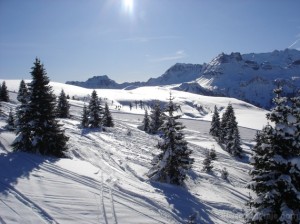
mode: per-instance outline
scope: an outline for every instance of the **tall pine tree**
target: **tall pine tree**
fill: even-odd
[[[70,106],[66,96],[64,90],[61,90],[61,92],[58,99],[57,108],[57,116],[60,118],[68,118],[70,117],[70,113],[69,112]]]
[[[81,125],[83,128],[87,128],[89,125],[89,116],[88,118],[89,114],[88,109],[86,105],[84,104],[82,116],[81,121]]]
[[[89,127],[93,128],[97,128],[101,127],[101,122],[103,110],[100,104],[100,102],[96,91],[94,90],[93,90],[90,101],[88,106],[89,116]]]
[[[150,121],[149,117],[148,112],[146,109],[145,112],[143,122],[143,131],[147,132],[148,134],[150,131]]]
[[[64,132],[56,119],[56,113],[55,109],[56,101],[55,102],[56,97],[53,93],[52,88],[49,84],[49,79],[44,68],[39,59],[36,59],[31,71],[32,79],[31,83],[29,85],[29,95],[28,106],[26,109],[27,122],[26,124],[30,132],[30,136],[27,136],[28,132],[23,135],[22,129],[14,143],[15,150],[28,151],[45,155],[50,155],[58,157],[63,157],[67,148],[66,144],[68,139],[65,135]],[[30,141],[31,144],[27,145]],[[24,145],[27,148],[23,148]]]
[[[112,116],[107,103],[106,101],[103,115],[102,122],[103,126],[108,127],[113,127],[114,125]]]
[[[300,224],[300,144],[299,133],[300,118],[299,110],[300,100],[295,97],[292,101],[292,109],[288,103],[287,98],[281,96],[282,88],[274,89],[276,96],[274,100],[276,107],[266,116],[270,121],[274,122],[275,127],[268,125],[260,132],[257,134],[256,139],[257,142],[253,150],[254,154],[252,160],[253,168],[250,173],[253,180],[247,186],[255,192],[257,196],[249,201],[250,210],[246,217],[247,223],[260,224],[266,223],[285,224]]]
[[[220,134],[220,119],[218,111],[216,105],[214,108],[214,113],[212,118],[211,127],[209,133],[213,136],[217,138],[219,138]]]
[[[229,109],[230,113],[228,113],[228,117],[225,128],[224,130],[226,134],[225,138],[225,142],[226,146],[225,145],[226,151],[228,151],[232,155],[241,157],[242,149],[241,147],[240,136],[238,128],[238,123],[237,123],[234,111],[231,105],[227,106],[232,108]]]
[[[15,150],[30,151],[31,147],[31,129],[29,125],[28,124],[30,120],[29,108],[28,104],[29,100],[29,94],[27,86],[24,81],[25,80],[21,80],[17,97],[17,100],[21,103],[17,106],[16,111],[16,132],[18,136],[18,138],[14,141],[13,146]]]
[[[157,181],[169,183],[177,185],[182,185],[186,177],[187,173],[191,168],[194,161],[190,156],[192,152],[192,150],[188,148],[184,135],[182,131],[184,127],[181,123],[177,121],[180,117],[180,115],[175,115],[175,113],[179,107],[173,103],[173,98],[170,93],[169,102],[165,110],[166,113],[165,120],[161,128],[163,135],[163,141],[158,146],[161,152],[154,160],[156,162],[149,172],[148,175],[150,178]]]
[[[157,101],[154,105],[153,109],[151,110],[150,119],[150,131],[152,134],[156,134],[159,130],[163,123],[163,114],[161,110],[159,102]]]
[[[6,83],[7,82],[3,81],[0,89],[0,101],[9,102],[9,96],[7,88]]]

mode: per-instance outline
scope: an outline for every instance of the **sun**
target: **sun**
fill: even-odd
[[[123,4],[126,11],[131,12],[132,12],[134,1],[135,0],[123,0]]]

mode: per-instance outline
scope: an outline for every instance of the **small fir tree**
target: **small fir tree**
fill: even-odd
[[[148,112],[146,109],[145,112],[143,122],[143,131],[147,132],[148,134],[150,131],[150,121],[149,117]]]
[[[58,118],[68,118],[70,117],[70,113],[69,112],[70,106],[66,96],[64,90],[61,90],[61,92],[58,99],[57,108],[57,114]]]
[[[228,179],[229,174],[226,168],[224,167],[221,171],[221,178],[225,180],[229,180]]]
[[[162,152],[153,159],[154,165],[150,170],[148,174],[149,177],[154,180],[178,185],[182,185],[186,177],[187,173],[191,168],[194,161],[190,156],[192,152],[188,147],[184,135],[182,131],[184,127],[181,123],[177,121],[181,116],[173,114],[180,108],[175,104],[173,102],[173,98],[170,93],[169,103],[166,105],[165,113],[166,111],[165,120],[161,128],[163,135],[163,141],[157,145]]]
[[[154,105],[153,109],[151,110],[150,119],[150,132],[153,134],[159,133],[158,132],[163,123],[163,114],[161,110],[159,102],[157,101]]]
[[[209,157],[210,155],[211,160],[216,160],[217,158],[216,152],[215,149],[211,149],[209,152]]]
[[[274,89],[276,97],[273,101],[277,106],[266,116],[270,121],[274,122],[275,127],[268,125],[260,132],[256,135],[256,144],[253,149],[254,153],[251,163],[254,166],[250,173],[252,180],[247,186],[255,192],[257,196],[249,200],[250,210],[246,217],[246,222],[255,224],[272,223],[279,224],[283,223],[296,224],[300,223],[300,169],[299,165],[300,147],[299,131],[300,119],[299,111],[300,99],[292,98],[292,108],[286,98],[281,96],[282,88]]]
[[[7,88],[6,83],[7,82],[3,81],[0,89],[0,101],[9,102],[9,96]]]
[[[7,127],[6,125],[7,130],[12,131],[16,130],[15,129],[15,120],[14,115],[12,109],[10,109],[10,110],[7,121]]]
[[[211,127],[209,133],[213,136],[217,138],[221,137],[220,136],[220,124],[221,126],[220,122],[220,119],[218,111],[216,105],[214,108],[214,113],[212,118]]]
[[[84,104],[82,116],[81,121],[81,125],[83,128],[87,128],[89,125],[89,117],[88,117],[89,115],[87,106]]]
[[[90,101],[88,106],[89,116],[89,127],[93,128],[97,128],[101,127],[101,120],[102,110],[103,110],[100,104],[100,102],[96,91],[94,90],[93,90]]]
[[[29,86],[29,96],[28,105],[25,112],[26,116],[26,124],[23,125],[27,127],[24,133],[22,128],[19,133],[13,144],[15,149],[16,150],[27,151],[44,155],[50,155],[59,157],[63,157],[67,148],[66,144],[68,139],[65,135],[63,130],[61,130],[60,126],[55,118],[56,117],[55,104],[55,96],[53,93],[52,88],[49,84],[49,79],[43,66],[40,61],[37,58],[31,71],[32,80]]]
[[[209,150],[208,149],[205,155],[205,159],[203,161],[203,169],[201,170],[208,172],[210,172],[212,169],[213,168],[211,155]]]
[[[114,125],[112,116],[107,103],[105,103],[104,113],[103,115],[102,122],[103,126],[108,127],[113,127]]]

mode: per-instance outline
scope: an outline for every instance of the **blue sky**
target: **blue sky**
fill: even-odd
[[[228,53],[235,52],[247,53],[258,52],[269,52],[276,49],[281,50],[290,47],[300,49],[300,0],[157,0],[0,0],[0,78],[13,79],[31,79],[30,73],[35,57],[39,57],[44,64],[49,77],[53,81],[63,82],[72,80],[83,81],[95,75],[107,75],[118,82],[129,81],[145,81],[152,77],[156,77],[164,73],[169,67],[178,62],[189,63],[200,63],[207,62],[222,52]]]

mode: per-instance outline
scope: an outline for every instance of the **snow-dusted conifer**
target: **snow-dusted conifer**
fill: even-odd
[[[173,98],[170,93],[169,102],[166,107],[165,112],[165,120],[161,128],[163,135],[163,141],[158,144],[158,148],[162,151],[159,155],[154,158],[153,161],[156,161],[153,167],[149,170],[148,176],[152,179],[157,181],[169,183],[179,185],[183,184],[186,177],[187,173],[191,168],[194,161],[190,156],[192,152],[192,150],[188,148],[184,135],[182,131],[184,127],[181,123],[177,121],[180,117],[180,115],[173,115],[179,108],[176,104],[173,103]]]
[[[205,155],[205,159],[203,161],[203,166],[202,170],[208,172],[210,172],[212,169],[213,168],[211,154],[210,156],[210,152],[208,149]]]
[[[215,105],[214,109],[214,113],[212,118],[211,127],[209,133],[213,136],[219,138],[220,134],[220,124],[221,126],[220,121],[220,119],[217,107]]]
[[[11,108],[8,116],[6,128],[8,129],[6,130],[13,131],[14,131],[16,126],[15,124],[15,120],[14,115],[12,110]]]
[[[8,102],[9,100],[9,96],[7,88],[6,83],[7,82],[3,81],[0,89],[0,101]]]
[[[143,122],[143,131],[147,132],[148,134],[150,131],[150,121],[149,117],[148,112],[146,109],[145,112]]]
[[[277,97],[273,100],[276,106],[267,116],[270,121],[274,122],[275,127],[268,125],[264,127],[262,131],[257,134],[256,139],[257,142],[253,150],[254,154],[251,161],[253,168],[250,173],[252,178],[251,182],[247,185],[251,189],[256,193],[256,197],[249,201],[250,210],[246,217],[247,223],[259,224],[268,223],[273,223],[296,224],[300,223],[300,164],[300,150],[299,127],[300,120],[299,117],[299,108],[296,110],[297,100],[293,102],[292,109],[289,105],[286,98],[280,96],[282,90],[279,88],[274,90]]]
[[[103,115],[102,122],[103,126],[108,127],[113,127],[114,125],[112,116],[107,103],[105,103],[105,106]]]
[[[163,114],[161,110],[159,102],[156,102],[154,105],[153,109],[151,110],[150,119],[150,131],[152,134],[156,134],[162,125],[163,123]]]
[[[81,125],[83,128],[87,128],[89,125],[89,119],[88,117],[89,115],[87,106],[84,104],[82,115],[81,121]]]
[[[224,129],[226,132],[225,140],[226,144],[226,151],[235,156],[241,157],[242,150],[240,140],[240,136],[238,128],[238,126],[234,112],[233,108],[228,116],[228,120],[225,129]]]
[[[30,151],[31,145],[31,130],[29,125],[28,124],[30,116],[29,112],[29,108],[28,104],[29,100],[29,94],[27,86],[23,79],[21,80],[17,97],[17,100],[21,103],[17,106],[16,111],[16,132],[18,136],[18,138],[14,141],[13,146],[15,150]]]
[[[101,120],[102,110],[103,110],[100,104],[100,102],[96,91],[94,90],[93,90],[90,101],[88,106],[89,116],[89,127],[94,128],[99,128],[101,125]]]
[[[68,118],[70,117],[70,113],[69,112],[70,106],[65,93],[62,89],[58,99],[57,108],[57,117],[60,118]]]
[[[221,171],[221,178],[225,180],[229,180],[228,179],[229,174],[226,168],[224,167]]]
[[[45,70],[39,59],[36,59],[31,73],[32,77],[32,81],[29,85],[29,95],[28,106],[25,111],[26,117],[26,124],[22,124],[28,128],[23,133],[23,129],[19,130],[19,134],[13,143],[15,150],[27,151],[44,155],[51,155],[59,157],[64,156],[64,152],[67,148],[66,143],[68,139],[60,128],[61,127],[56,119],[55,103],[55,96],[53,93],[52,88],[49,84],[49,79],[46,74]]]
[[[226,128],[228,121],[229,118],[231,113],[232,113],[233,109],[233,108],[231,104],[232,103],[229,103],[224,113],[223,113],[220,125],[219,142],[222,143],[226,143],[226,139],[225,138],[227,134],[226,129]]]

